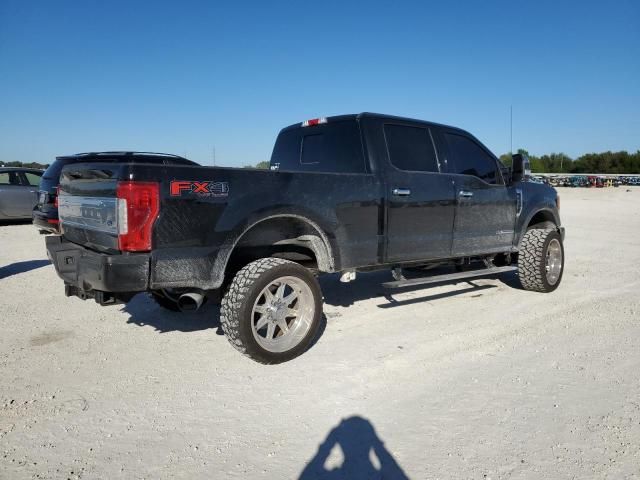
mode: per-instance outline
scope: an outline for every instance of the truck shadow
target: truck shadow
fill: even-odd
[[[29,218],[27,219],[6,219],[0,220],[0,227],[4,226],[17,225],[22,225],[31,224],[33,219]]]
[[[211,302],[207,302],[196,312],[189,313],[181,312],[173,312],[158,306],[147,294],[138,294],[120,310],[130,315],[127,324],[133,324],[142,327],[148,326],[154,328],[157,333],[178,332],[188,333],[211,329],[215,329],[216,335],[224,335],[224,331],[220,322],[220,306]],[[323,334],[327,324],[327,318],[323,313],[318,332],[308,348],[312,348],[319,340]]]
[[[319,446],[316,454],[307,464],[299,476],[299,480],[322,479],[343,479],[347,480],[376,478],[393,479],[408,479],[408,477],[378,436],[372,424],[365,418],[358,416],[353,416],[343,420],[329,432],[327,436]]]
[[[208,302],[203,305],[199,311],[191,313],[179,312],[173,312],[158,306],[147,294],[139,294],[122,307],[122,311],[130,315],[126,323],[142,326],[150,326],[160,333],[178,331],[186,333],[210,329],[216,329],[216,334],[223,335],[219,318],[220,314],[219,306]]]
[[[10,276],[28,272],[48,265],[51,263],[49,260],[29,260],[27,261],[16,262],[2,267],[0,267],[0,279],[6,278]]]
[[[515,272],[508,272],[501,275],[497,278],[505,285],[515,289],[521,290],[523,289],[519,281],[517,273]]]
[[[459,281],[469,286],[429,295],[430,285],[405,288],[398,290],[388,290],[382,287],[382,283],[392,280],[391,272],[385,270],[377,272],[359,273],[356,281],[345,284],[339,281],[339,274],[323,275],[319,280],[322,290],[325,304],[335,306],[348,307],[359,301],[376,298],[385,299],[376,307],[384,309],[443,299],[474,292],[480,292],[498,287],[494,285],[476,285],[473,280]],[[211,302],[203,305],[199,311],[191,313],[173,312],[160,307],[147,294],[139,294],[122,307],[122,311],[130,315],[127,323],[154,328],[159,333],[178,331],[187,333],[216,328],[216,334],[220,335],[224,334],[220,321],[220,306]],[[507,285],[514,288],[520,288],[516,273],[509,273],[493,277]],[[425,295],[399,300],[393,296],[398,293],[417,292],[424,291]],[[326,327],[327,319],[323,314],[319,333],[311,346],[317,342]]]
[[[215,334],[220,335],[225,335],[220,322],[220,306],[211,302],[207,302],[196,312],[189,313],[181,312],[173,312],[158,306],[147,294],[138,294],[133,299],[123,306],[120,310],[130,315],[126,323],[144,327],[152,327],[159,333],[176,332],[188,333],[211,329],[216,329]],[[308,348],[313,347],[323,334],[327,323],[327,318],[323,313],[318,332],[313,341]]]
[[[356,281],[347,284],[339,282],[339,275],[335,274],[322,276],[320,281],[324,297],[324,303],[329,305],[347,307],[353,305],[355,302],[375,298],[386,299],[386,302],[376,305],[380,308],[390,308],[447,298],[472,292],[478,292],[497,287],[493,285],[478,285],[473,283],[473,279],[457,282],[468,284],[467,288],[452,290],[435,294],[428,294],[431,285],[410,287],[394,290],[385,289],[381,284],[392,280],[391,272],[387,271],[359,273]],[[404,300],[398,300],[394,298],[394,294],[425,291],[425,295]],[[496,276],[505,284],[507,280]],[[434,271],[433,273],[443,273]],[[517,277],[515,283],[517,284]]]

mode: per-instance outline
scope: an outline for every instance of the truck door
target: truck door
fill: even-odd
[[[387,239],[386,262],[439,259],[450,256],[454,221],[455,199],[452,176],[441,172],[433,137],[429,127],[422,124],[412,124],[408,122],[395,121],[382,125],[388,162],[386,166],[386,176],[387,200],[386,205]]]
[[[497,160],[477,141],[464,133],[445,131],[443,135],[447,151],[449,171],[454,173],[456,204],[452,252],[453,256],[461,256],[510,251],[513,242],[516,213],[516,193],[505,185]]]

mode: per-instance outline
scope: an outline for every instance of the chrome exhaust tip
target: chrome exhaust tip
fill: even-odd
[[[177,304],[179,309],[184,312],[188,312],[195,311],[199,309],[203,303],[204,299],[204,295],[198,292],[188,292],[181,295],[178,299]]]

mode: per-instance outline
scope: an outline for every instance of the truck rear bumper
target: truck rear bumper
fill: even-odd
[[[149,282],[149,275],[150,255],[144,253],[111,255],[93,251],[79,245],[66,241],[62,236],[47,236],[46,241],[47,255],[54,265],[57,273],[64,280],[66,292],[68,296],[74,295],[84,299],[89,298],[94,298],[100,303],[104,304],[115,303],[120,300],[125,301],[135,293],[147,290]],[[106,296],[104,292],[112,294]]]
[[[57,218],[51,217],[44,213],[34,210],[32,214],[33,224],[38,230],[45,231],[49,233],[59,233],[59,222]]]

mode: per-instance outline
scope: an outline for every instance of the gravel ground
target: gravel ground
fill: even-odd
[[[103,307],[63,295],[62,283],[46,259],[43,239],[30,224],[0,226],[0,478],[306,478],[473,478],[623,479],[640,477],[640,189],[612,189],[561,189],[567,263],[563,283],[554,294],[540,294],[518,290],[513,276],[407,292],[387,297],[379,285],[389,273],[361,274],[355,284],[342,285],[334,275],[322,279],[327,323],[323,336],[311,350],[294,361],[279,366],[261,366],[238,354],[220,333],[217,309],[211,305],[194,314],[168,314],[142,295],[124,306]]]

